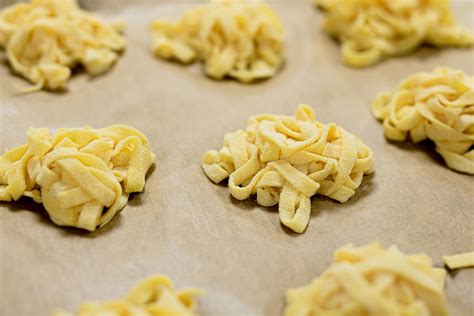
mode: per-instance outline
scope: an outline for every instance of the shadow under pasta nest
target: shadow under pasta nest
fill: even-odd
[[[51,226],[62,231],[64,235],[75,235],[87,238],[94,238],[100,235],[103,235],[108,233],[117,227],[121,225],[121,212],[125,211],[129,205],[134,206],[141,205],[142,203],[141,197],[145,190],[144,191],[130,194],[128,202],[123,209],[116,214],[103,228],[97,227],[95,231],[91,232],[78,228],[67,226],[60,226],[53,223],[43,205],[35,202],[31,199],[27,197],[21,197],[18,201],[6,202],[0,203],[0,207],[2,205],[6,207],[9,211],[13,212],[28,211],[37,214],[37,222],[46,225]],[[152,164],[146,175],[145,180],[156,170],[156,165]]]
[[[317,194],[311,198],[311,210],[310,219],[318,216],[323,212],[327,212],[331,213],[338,212],[343,212],[347,207],[355,204],[375,189],[375,184],[373,180],[374,177],[374,173],[364,176],[360,186],[355,190],[355,194],[345,203],[341,203],[328,197]],[[229,194],[229,199],[232,204],[245,211],[250,211],[256,208],[278,215],[278,205],[270,207],[265,207],[258,204],[254,195],[245,200],[237,200]],[[280,223],[281,228],[287,235],[296,237],[301,235],[300,233],[296,233],[291,229]],[[217,184],[221,187],[228,187],[227,182],[228,181]]]
[[[408,152],[422,152],[429,157],[432,162],[440,165],[449,170],[457,173],[458,174],[465,175],[465,174],[452,169],[447,166],[443,158],[436,150],[436,146],[434,142],[430,140],[425,140],[419,143],[415,144],[410,141],[404,142],[399,142],[388,140],[387,139],[387,143],[398,148]],[[470,146],[470,150],[474,149],[474,146]]]
[[[143,195],[146,191],[146,182],[149,177],[155,172],[156,168],[156,164],[154,163],[153,163],[148,170],[145,176],[145,186],[142,192],[130,193],[127,205],[134,206],[138,206],[142,204],[143,202],[142,197]]]
[[[258,86],[263,85],[268,82],[283,74],[287,66],[286,60],[283,60],[281,65],[277,72],[271,77],[262,78],[258,79],[248,82],[242,82],[230,76],[226,76],[221,79],[213,78],[209,76],[205,73],[205,63],[198,60],[194,62],[187,63],[183,63],[178,60],[174,59],[169,59],[169,60],[158,57],[151,53],[151,55],[155,60],[159,61],[160,66],[169,68],[170,69],[178,68],[182,70],[187,73],[187,76],[192,75],[196,75],[201,76],[197,79],[205,79],[218,84],[230,84],[234,83],[238,85],[247,86]],[[167,64],[171,67],[165,66]]]
[[[18,200],[19,201],[5,202],[0,203],[0,206],[5,206],[10,212],[20,212],[25,211],[34,213],[37,215],[36,220],[40,225],[46,225],[61,231],[63,235],[68,236],[74,235],[87,238],[94,238],[100,235],[104,235],[121,224],[121,218],[120,214],[126,207],[115,216],[111,220],[108,224],[101,228],[97,227],[95,231],[91,232],[81,229],[73,227],[56,225],[50,218],[42,204],[34,202],[34,201],[27,197],[23,197]]]

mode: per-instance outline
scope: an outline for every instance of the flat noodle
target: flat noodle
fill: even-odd
[[[54,90],[66,88],[67,83],[71,75],[71,68],[79,64],[83,65],[87,73],[91,75],[98,75],[108,70],[117,59],[119,53],[124,49],[126,44],[124,38],[119,34],[123,26],[117,25],[108,25],[98,18],[79,8],[75,0],[32,0],[28,3],[23,3],[12,5],[0,11],[0,47],[5,48],[9,62],[14,71],[35,84],[25,92],[40,90],[42,88]]]
[[[342,43],[341,50],[344,62],[349,65],[359,67],[365,67],[376,63],[387,57],[410,53],[425,43],[439,47],[448,46],[461,47],[472,46],[474,42],[474,34],[456,24],[450,5],[450,0],[405,0],[401,1],[387,0],[314,0],[326,13],[324,24],[325,31],[337,39]]]
[[[443,260],[446,265],[449,269],[459,269],[463,268],[474,267],[474,252],[468,252],[470,253],[466,253],[455,255],[447,256],[443,256]]]
[[[344,203],[353,195],[361,183],[363,175],[373,172],[373,154],[371,149],[363,144],[361,140],[333,123],[325,125],[315,120],[313,109],[306,105],[298,105],[295,117],[264,114],[250,118],[246,131],[239,130],[225,135],[224,145],[219,151],[211,150],[205,153],[202,159],[202,167],[206,174],[213,182],[218,183],[227,178],[231,195],[239,200],[247,199],[251,195],[256,194],[258,204],[265,206],[279,205],[280,220],[286,226],[299,233],[303,232],[308,224],[311,211],[310,197],[318,193]]]
[[[357,248],[350,244],[336,250],[333,264],[319,277],[314,279],[309,285],[298,288],[288,290],[285,316],[315,315],[348,316],[399,316],[403,315],[418,316],[441,316],[448,315],[447,308],[443,292],[445,273],[443,269],[434,268],[430,257],[424,254],[405,255],[393,245],[387,249],[382,248],[378,242],[374,242],[368,245]]]
[[[193,288],[181,290],[176,290],[172,282],[167,276],[157,275],[148,278],[140,283],[133,289],[129,292],[127,296],[121,299],[103,302],[92,302],[82,304],[75,316],[123,316],[127,315],[132,316],[191,316],[196,315],[195,311],[196,307],[196,297],[205,293],[202,290]],[[72,316],[75,314],[60,311],[53,313],[53,316]]]
[[[143,191],[145,183],[145,175],[155,158],[147,138],[134,128],[123,125],[113,125],[105,128],[97,129],[90,128],[60,129],[52,135],[47,128],[30,128],[27,133],[29,143],[11,149],[0,157],[0,201],[15,201],[24,196],[31,197],[36,203],[42,203],[54,223],[61,226],[72,226],[92,231],[98,226],[103,226],[109,222],[115,214],[126,205],[130,193]]]
[[[393,92],[380,94],[372,105],[372,111],[376,118],[383,121],[385,138],[395,141],[404,141],[408,138],[417,143],[426,139],[430,139],[435,143],[437,152],[444,158],[448,167],[457,171],[474,175],[474,77],[466,75],[462,71],[449,68],[436,68],[432,73],[423,72],[416,73],[403,80]]]
[[[160,58],[177,60],[183,63],[190,63],[197,60],[205,62],[205,71],[207,75],[215,79],[222,79],[227,76],[243,82],[249,82],[274,76],[282,64],[283,40],[283,27],[276,13],[267,5],[258,1],[232,0],[219,0],[187,11],[180,20],[176,22],[161,20],[154,21],[151,26],[154,53]]]

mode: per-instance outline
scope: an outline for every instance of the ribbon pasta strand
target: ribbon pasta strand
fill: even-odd
[[[283,40],[283,27],[276,13],[266,4],[259,2],[240,0],[219,0],[187,11],[179,21],[156,20],[152,23],[151,30],[153,42],[153,50],[156,56],[166,59],[173,59],[183,63],[190,63],[196,61],[202,61],[205,65],[205,73],[215,79],[222,79],[227,76],[243,82],[249,82],[274,76],[282,64]]]
[[[474,42],[474,34],[456,24],[455,20],[450,7],[450,0],[405,0],[401,1],[387,0],[315,0],[316,4],[320,6],[326,13],[324,24],[325,31],[341,42],[341,49],[343,60],[346,64],[357,67],[365,67],[376,63],[387,57],[401,55],[412,52],[425,43],[439,47],[447,46],[462,47],[472,46]]]
[[[65,89],[71,74],[71,69],[80,63],[89,75],[98,75],[108,70],[117,59],[119,53],[124,49],[126,44],[124,38],[119,34],[123,26],[117,25],[108,25],[98,18],[79,8],[75,0],[30,0],[29,3],[15,4],[0,11],[0,48],[5,48],[8,60],[13,70],[34,84],[28,91],[35,91],[43,88],[52,90]]]
[[[205,173],[213,182],[218,183],[228,178],[228,184],[231,195],[238,200],[244,200],[255,194],[258,204],[269,207],[279,204],[279,212],[281,223],[301,234],[308,226],[311,209],[310,198],[317,193],[344,203],[353,195],[361,183],[364,174],[373,172],[373,151],[355,136],[333,123],[323,124],[315,120],[313,109],[306,105],[298,105],[295,116],[279,116],[264,114],[251,117],[245,131],[241,130],[224,135],[224,146],[218,151],[212,149],[203,155],[202,166]]]
[[[393,92],[379,94],[372,105],[372,111],[375,117],[383,122],[384,132],[385,137],[394,141],[404,141],[408,138],[417,143],[429,138],[435,143],[437,152],[443,157],[448,167],[457,171],[469,174],[474,174],[474,77],[466,75],[461,71],[449,68],[438,67],[432,73],[424,72],[416,73],[403,80]]]
[[[447,256],[443,256],[443,260],[446,265],[449,269],[459,269],[471,267],[474,267],[474,252],[468,252],[470,253],[465,253],[454,255]]]
[[[357,248],[350,244],[335,251],[333,263],[322,275],[315,279],[308,285],[298,288],[288,290],[285,316],[314,315],[361,316],[379,315],[394,316],[405,315],[420,316],[424,315],[439,316],[448,315],[446,304],[443,292],[445,273],[444,269],[434,268],[430,257],[424,254],[404,255],[397,247],[392,246],[387,249],[382,248],[378,242],[374,242],[368,245]]]
[[[17,201],[21,196],[31,197],[36,203],[42,203],[54,223],[61,226],[72,226],[92,231],[107,224],[126,204],[130,193],[143,191],[145,183],[145,175],[155,158],[148,140],[142,133],[131,127],[122,125],[115,125],[98,129],[89,128],[61,129],[51,135],[47,128],[30,128],[27,133],[28,143],[10,150],[0,157],[0,201]]]
[[[168,277],[161,275],[157,275],[140,282],[136,287],[129,292],[127,296],[121,299],[102,302],[90,302],[82,304],[76,314],[78,316],[123,316],[127,315],[134,316],[191,316],[196,315],[195,311],[196,307],[196,297],[205,293],[202,290],[193,288],[180,290],[176,290],[172,282]],[[52,314],[55,316],[72,316],[74,315],[66,312],[59,311]]]

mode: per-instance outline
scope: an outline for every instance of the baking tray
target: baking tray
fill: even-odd
[[[30,126],[56,128],[90,125],[100,127],[118,123],[134,126],[147,135],[157,156],[155,165],[148,174],[145,192],[132,196],[127,207],[104,228],[88,233],[53,225],[41,207],[30,200],[0,204],[0,250],[1,260],[0,315],[48,315],[57,308],[75,311],[81,302],[121,297],[138,281],[158,272],[169,275],[178,287],[195,286],[206,289],[207,295],[199,299],[199,312],[203,315],[280,315],[284,308],[286,289],[306,284],[329,266],[335,249],[349,242],[360,245],[379,239],[384,245],[395,244],[407,253],[422,252],[429,254],[437,266],[442,266],[441,255],[472,251],[474,243],[474,212],[473,177],[449,170],[430,144],[413,145],[387,142],[384,137],[382,125],[372,117],[368,107],[378,92],[392,89],[402,78],[412,73],[444,65],[474,73],[474,55],[471,49],[434,49],[425,47],[409,57],[391,59],[367,69],[353,69],[342,64],[338,45],[321,30],[322,16],[309,0],[269,2],[281,17],[286,29],[286,62],[281,72],[273,79],[248,85],[229,80],[216,82],[203,76],[201,65],[184,66],[156,59],[152,54],[148,25],[153,18],[177,17],[197,3],[188,1],[81,1],[83,6],[113,20],[123,20],[126,24],[127,49],[114,68],[105,75],[92,79],[83,73],[74,76],[66,93],[41,92],[24,95],[16,93],[27,82],[12,75],[6,65],[0,65],[0,151],[26,142],[26,131]],[[248,117],[263,112],[292,115],[298,103],[307,103],[315,108],[317,119],[323,122],[335,122],[361,138],[375,153],[376,173],[366,177],[354,196],[345,205],[319,196],[312,198],[312,213],[308,230],[300,236],[281,226],[276,208],[260,207],[254,200],[240,201],[232,199],[226,186],[211,184],[200,168],[200,157],[206,150],[220,148],[225,133],[245,128]],[[452,315],[473,315],[474,269],[468,269],[447,275],[446,292]],[[460,24],[474,28],[473,1],[455,1],[453,5]],[[0,1],[2,7],[12,1]]]

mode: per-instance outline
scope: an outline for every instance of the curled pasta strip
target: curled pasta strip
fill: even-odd
[[[466,75],[461,71],[449,68],[436,68],[432,73],[423,72],[416,73],[403,80],[393,92],[380,94],[372,105],[372,111],[376,118],[383,121],[385,138],[395,141],[404,141],[408,138],[417,143],[426,139],[430,139],[435,143],[437,152],[443,157],[448,167],[457,171],[474,175],[474,77]]]
[[[468,252],[470,253],[465,253],[454,255],[447,256],[443,256],[443,260],[446,265],[449,269],[459,269],[471,267],[474,267],[474,252]]]
[[[180,290],[175,289],[172,282],[168,277],[162,275],[158,275],[148,278],[141,282],[133,289],[129,292],[127,296],[121,299],[102,302],[90,302],[82,304],[75,315],[80,316],[123,316],[127,315],[134,316],[189,316],[196,315],[195,311],[196,307],[196,297],[205,293],[202,290],[193,288]],[[74,315],[66,312],[59,311],[52,314],[55,316],[71,316]]]
[[[316,278],[308,285],[298,288],[288,290],[285,316],[314,315],[360,316],[378,315],[395,316],[405,315],[420,316],[424,315],[439,316],[447,315],[447,309],[443,292],[445,273],[444,269],[434,268],[430,257],[424,254],[404,255],[396,246],[392,246],[387,249],[382,248],[378,242],[357,248],[350,244],[335,251],[333,263],[322,275]]]
[[[26,91],[34,91],[44,88],[53,90],[66,88],[67,83],[71,75],[71,69],[80,63],[90,75],[98,75],[109,69],[118,57],[118,53],[125,48],[125,39],[120,35],[121,25],[109,26],[98,18],[80,9],[75,0],[32,0],[28,3],[15,4],[0,11],[0,47],[5,48],[9,62],[14,71],[21,75],[35,85]]]
[[[265,3],[240,0],[219,0],[187,11],[179,21],[155,20],[151,26],[154,53],[160,58],[177,60],[183,63],[189,63],[197,60],[205,62],[205,71],[207,75],[215,79],[221,79],[227,76],[234,78],[242,82],[247,82],[274,76],[282,64],[283,40],[283,27],[276,13]]]
[[[147,138],[134,128],[122,125],[115,125],[100,129],[87,128],[67,129],[62,128],[52,135],[47,128],[30,128],[27,133],[28,143],[10,150],[0,157],[0,201],[15,201],[24,196],[31,197],[35,202],[43,204],[53,222],[62,226],[72,226],[92,231],[98,226],[103,226],[109,222],[115,214],[126,205],[130,193],[143,191],[145,183],[145,175],[155,158]]]
[[[467,30],[457,25],[451,10],[449,0],[406,0],[402,1],[384,0],[314,0],[326,13],[324,24],[325,30],[341,42],[341,50],[344,62],[349,65],[359,67],[365,67],[376,63],[387,57],[410,53],[425,43],[440,47],[447,46],[461,47],[472,46],[474,42],[474,34]]]
[[[373,154],[371,149],[362,143],[360,139],[333,123],[325,125],[315,120],[313,109],[306,105],[298,105],[295,117],[264,114],[251,117],[245,131],[241,130],[224,135],[224,145],[219,151],[211,150],[205,153],[202,159],[202,167],[206,174],[213,182],[218,183],[227,178],[231,195],[239,200],[247,199],[251,195],[256,194],[258,204],[265,206],[279,205],[279,213],[281,222],[296,232],[302,233],[308,225],[311,211],[310,198],[317,193],[344,203],[353,195],[361,183],[363,175],[373,172]]]

